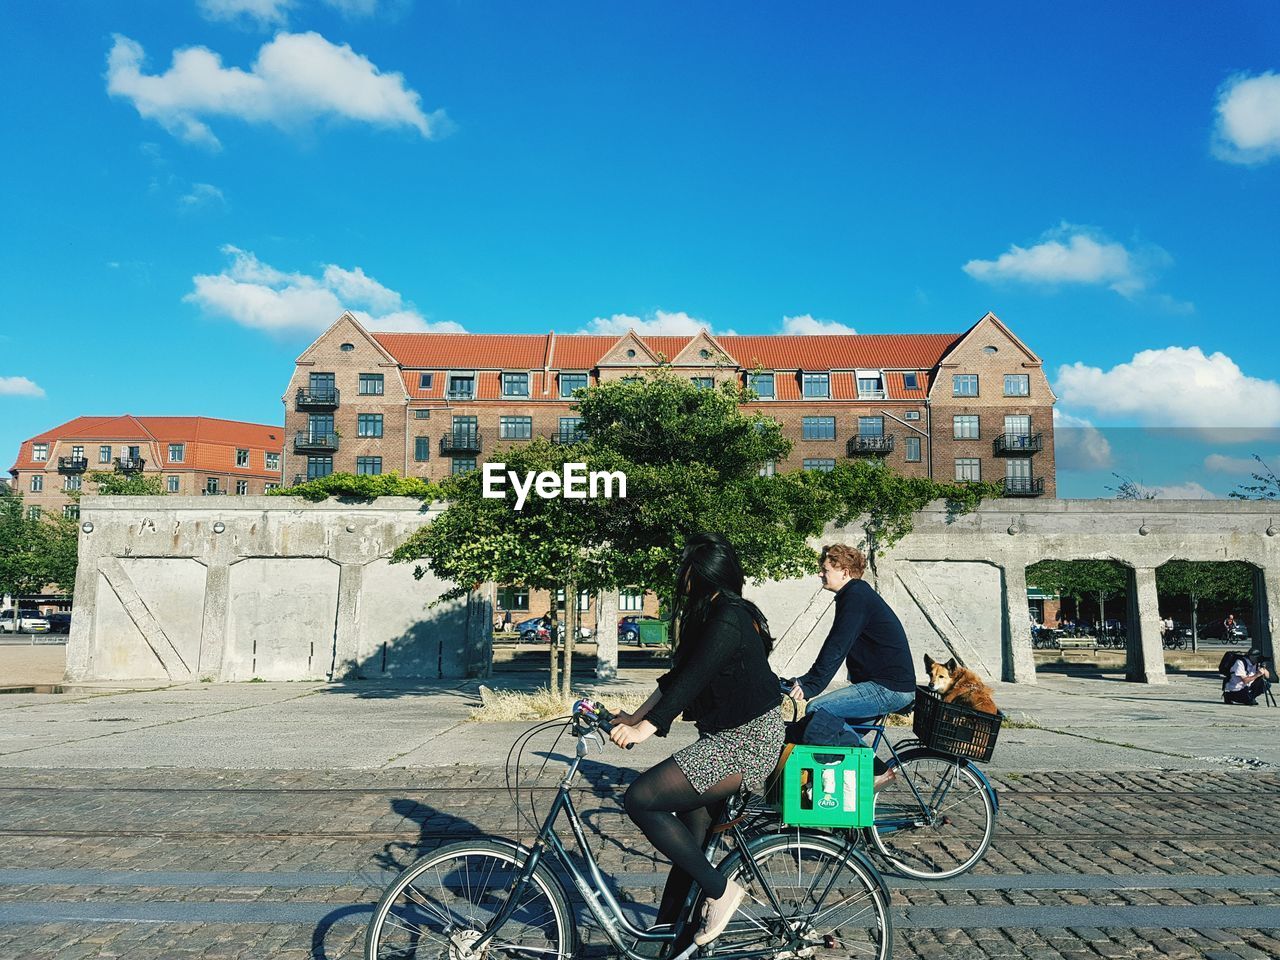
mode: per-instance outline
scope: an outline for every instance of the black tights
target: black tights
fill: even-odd
[[[714,818],[724,800],[736,793],[741,785],[741,775],[737,773],[728,776],[704,793],[699,794],[673,759],[667,759],[639,776],[628,789],[624,799],[626,812],[658,851],[672,861],[673,867],[665,887],[657,918],[657,923],[673,923],[694,881],[698,883],[708,897],[716,898],[724,894],[727,881],[706,858],[702,851]]]

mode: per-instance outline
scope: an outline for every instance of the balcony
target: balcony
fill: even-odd
[[[868,400],[881,401],[887,399],[887,392],[883,389],[858,389],[857,400]]]
[[[334,410],[340,405],[340,393],[337,389],[313,391],[299,388],[296,395],[296,410]]]
[[[1028,456],[1041,452],[1043,448],[1043,434],[1030,435],[1006,433],[996,436],[993,441],[993,451],[995,456]]]
[[[221,496],[228,495],[228,490],[209,490],[207,488],[201,491],[203,496]]]
[[[459,389],[449,389],[446,393],[446,399],[452,401],[472,401],[476,398],[474,390],[470,389],[463,390]]]
[[[482,450],[481,436],[478,430],[456,430],[445,433],[440,440],[440,455],[469,454],[477,454]]]
[[[891,453],[894,448],[894,435],[857,435],[850,437],[847,443],[847,456],[852,457],[862,455],[885,455]]]
[[[1044,477],[1004,477],[1003,482],[1003,496],[1008,497],[1029,497],[1042,496],[1044,492]]]
[[[144,458],[136,457],[123,457],[114,459],[114,464],[117,470],[124,473],[131,473],[140,472],[144,469],[146,461]]]
[[[581,442],[586,439],[586,433],[580,430],[566,430],[562,431],[557,431],[550,434],[551,441],[556,444],[571,444]]]
[[[339,446],[339,436],[335,433],[300,433],[295,435],[294,450],[299,453],[309,452],[335,452]]]
[[[82,473],[87,469],[88,461],[85,457],[58,457],[58,471],[64,473]]]

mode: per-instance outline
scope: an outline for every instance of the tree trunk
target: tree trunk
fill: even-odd
[[[1190,598],[1192,606],[1191,612],[1192,626],[1192,643],[1191,648],[1192,652],[1197,652],[1198,648],[1198,605],[1199,597],[1193,593]]]
[[[562,675],[562,699],[569,700],[572,696],[572,660],[577,632],[578,616],[578,601],[575,583],[568,583],[565,588],[565,613],[563,634],[564,648],[564,659]]]
[[[550,657],[550,666],[549,689],[554,694],[560,689],[560,683],[558,669],[558,645],[555,635],[556,620],[552,619],[548,646]],[[554,591],[552,597],[552,611],[554,614]]]
[[[1105,634],[1106,630],[1105,603],[1105,595],[1101,591],[1098,595],[1100,627],[1100,633]]]

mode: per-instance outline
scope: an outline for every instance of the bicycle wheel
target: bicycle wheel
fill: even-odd
[[[439,849],[406,868],[386,890],[375,909],[366,932],[365,960],[410,960],[416,958],[439,960],[460,960],[463,952],[482,935],[504,904],[524,861],[513,846],[489,840],[459,842]],[[485,948],[486,956],[537,957],[541,960],[569,960],[576,948],[576,930],[561,884],[543,865],[538,866],[515,911]]]
[[[829,836],[790,829],[761,836],[748,842],[758,874],[740,852],[733,853],[720,868],[747,891],[740,909],[721,936],[703,950],[711,955],[764,950],[781,956],[795,937],[800,938],[790,955],[830,960],[849,958],[888,960],[892,952],[892,922],[889,911],[889,894],[873,865],[861,854]],[[766,880],[782,911],[775,909],[761,881]]]
[[[875,794],[875,827],[865,831],[872,845],[897,870],[909,877],[924,879],[945,879],[968,871],[986,853],[994,832],[995,808],[986,787],[967,761],[927,750],[918,750],[899,755],[897,765],[890,761],[890,769],[897,769],[898,775]]]

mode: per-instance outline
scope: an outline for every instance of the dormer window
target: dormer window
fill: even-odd
[[[501,376],[502,388],[502,396],[507,397],[529,397],[529,376],[528,372],[512,373],[503,372]]]
[[[447,397],[454,400],[469,400],[474,398],[475,392],[475,378],[473,373],[452,375],[449,377]]]
[[[826,398],[830,397],[829,382],[829,373],[802,373],[802,395],[806,398]]]
[[[885,398],[885,392],[882,372],[877,370],[857,370],[856,377],[858,399],[864,399],[881,400]]]
[[[762,399],[775,399],[775,387],[774,374],[771,372],[763,373],[748,375],[748,388],[752,390]]]
[[[433,383],[433,373],[419,373],[419,389],[424,390],[428,390],[432,389]]]
[[[559,373],[560,398],[570,398],[576,389],[585,389],[588,385],[588,374],[584,373]]]

